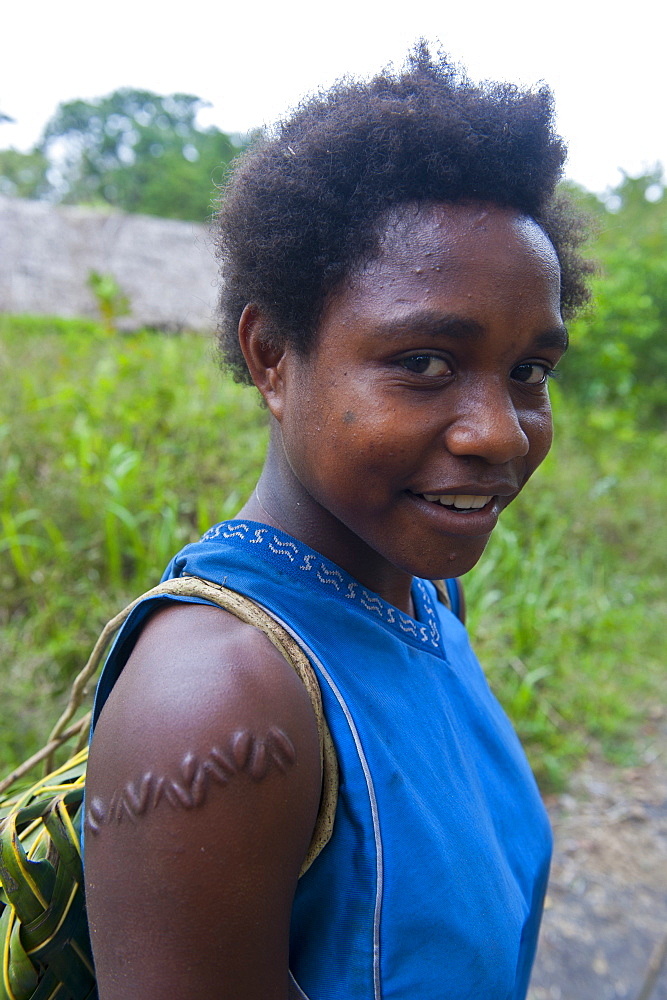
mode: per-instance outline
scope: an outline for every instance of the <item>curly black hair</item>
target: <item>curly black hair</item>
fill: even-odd
[[[501,83],[474,84],[441,53],[434,57],[424,40],[411,51],[403,72],[386,70],[368,82],[345,81],[301,104],[290,118],[276,126],[274,134],[262,136],[232,172],[219,209],[217,245],[222,268],[219,341],[223,361],[239,382],[251,382],[238,341],[238,321],[247,302],[259,306],[269,318],[271,339],[307,355],[328,293],[348,274],[379,251],[378,221],[388,210],[405,203],[485,201],[529,215],[543,228],[555,248],[561,267],[561,304],[564,316],[572,315],[588,298],[586,279],[592,267],[577,251],[586,233],[579,214],[556,190],[567,151],[553,127],[553,99],[547,87],[532,91]]]

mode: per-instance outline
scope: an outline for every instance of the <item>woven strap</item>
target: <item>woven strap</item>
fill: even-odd
[[[452,607],[451,599],[447,587],[445,580],[441,579],[432,580],[432,582],[436,590],[439,602],[441,603],[451,611]]]

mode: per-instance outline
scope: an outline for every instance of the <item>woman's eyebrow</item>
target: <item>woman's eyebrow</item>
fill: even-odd
[[[400,337],[409,334],[421,334],[435,336],[445,336],[456,339],[480,339],[485,333],[484,326],[476,321],[455,314],[447,316],[429,311],[421,311],[383,322],[376,327],[377,333],[383,337]],[[533,341],[535,348],[567,350],[569,344],[568,329],[563,324],[538,333]]]
[[[569,346],[569,337],[567,329],[564,324],[540,333],[535,339],[534,343],[537,348],[554,348],[566,352]]]
[[[456,315],[444,316],[440,313],[436,313],[429,311],[420,311],[380,323],[376,326],[377,333],[384,337],[398,337],[412,333],[436,336],[441,335],[461,339],[478,339],[484,335],[484,327],[476,321]]]

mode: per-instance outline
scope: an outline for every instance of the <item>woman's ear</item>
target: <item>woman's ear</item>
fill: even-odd
[[[239,320],[238,335],[241,348],[253,381],[263,397],[272,415],[280,422],[283,410],[284,382],[283,372],[285,355],[285,345],[277,345],[271,334],[269,321],[264,313],[255,305],[247,303]]]

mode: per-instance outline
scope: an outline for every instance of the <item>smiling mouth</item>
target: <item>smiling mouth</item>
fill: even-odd
[[[450,510],[456,511],[463,514],[479,510],[486,506],[493,498],[493,496],[471,495],[465,495],[461,494],[457,495],[416,494],[431,503],[438,504]]]

